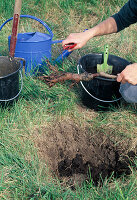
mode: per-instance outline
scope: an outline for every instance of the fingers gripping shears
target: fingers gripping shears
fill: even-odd
[[[63,47],[64,50],[69,50],[74,48],[77,44],[75,43],[67,43],[69,44],[65,44]]]

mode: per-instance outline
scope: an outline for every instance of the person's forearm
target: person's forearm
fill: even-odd
[[[105,35],[113,33],[116,33],[117,31],[117,25],[113,17],[109,17],[109,18],[100,23],[92,28],[88,30],[87,31],[87,37],[89,37],[89,39],[93,38],[93,37]]]
[[[115,18],[110,17],[109,18],[105,20],[97,25],[90,29],[85,31],[86,32],[76,33],[72,33],[62,42],[62,46],[67,45],[65,44],[73,43],[77,44],[74,48],[70,49],[73,50],[78,49],[84,46],[88,41],[89,40],[94,37],[108,34],[115,33],[117,32],[117,25],[114,19]]]

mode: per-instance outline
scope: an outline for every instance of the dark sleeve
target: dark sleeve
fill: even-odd
[[[118,31],[116,32],[118,32],[131,25],[132,24],[136,23],[137,21],[137,0],[129,0],[120,10],[120,11],[112,16],[115,19],[117,26]]]

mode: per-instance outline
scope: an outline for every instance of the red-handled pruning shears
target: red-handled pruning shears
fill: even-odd
[[[69,44],[65,44],[63,47],[64,50],[69,50],[73,48],[78,44],[75,43],[67,43]]]

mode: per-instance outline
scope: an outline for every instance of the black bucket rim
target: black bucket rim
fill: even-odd
[[[4,76],[0,76],[0,79],[3,79],[15,74],[16,73],[20,70],[21,70],[22,67],[20,61],[19,63],[18,59],[21,59],[17,57],[13,57],[15,58],[11,58],[11,59],[15,59],[17,63],[18,61],[19,65],[19,68],[15,71],[9,74]],[[1,59],[1,57],[5,58],[5,57],[10,59],[10,58],[9,56],[0,56]]]
[[[116,79],[112,78],[107,78],[99,76],[93,78],[106,81],[116,82]],[[81,64],[78,64],[78,65],[81,69],[81,70],[83,73],[87,71],[83,69]]]
[[[78,64],[80,68],[81,68],[81,71],[86,72],[86,70],[85,70],[81,67],[80,66],[83,66],[81,64],[81,60],[87,57],[88,56],[92,56],[90,55],[94,56],[92,55],[99,56],[103,56],[103,53],[90,53],[88,54],[87,54],[83,56],[79,59]],[[114,82],[116,82],[116,79],[101,77],[100,75],[99,77],[95,77],[95,79],[107,81]],[[121,59],[129,63],[130,64],[132,64],[132,62],[130,62],[123,58],[122,57],[111,54],[108,55],[110,56]]]

